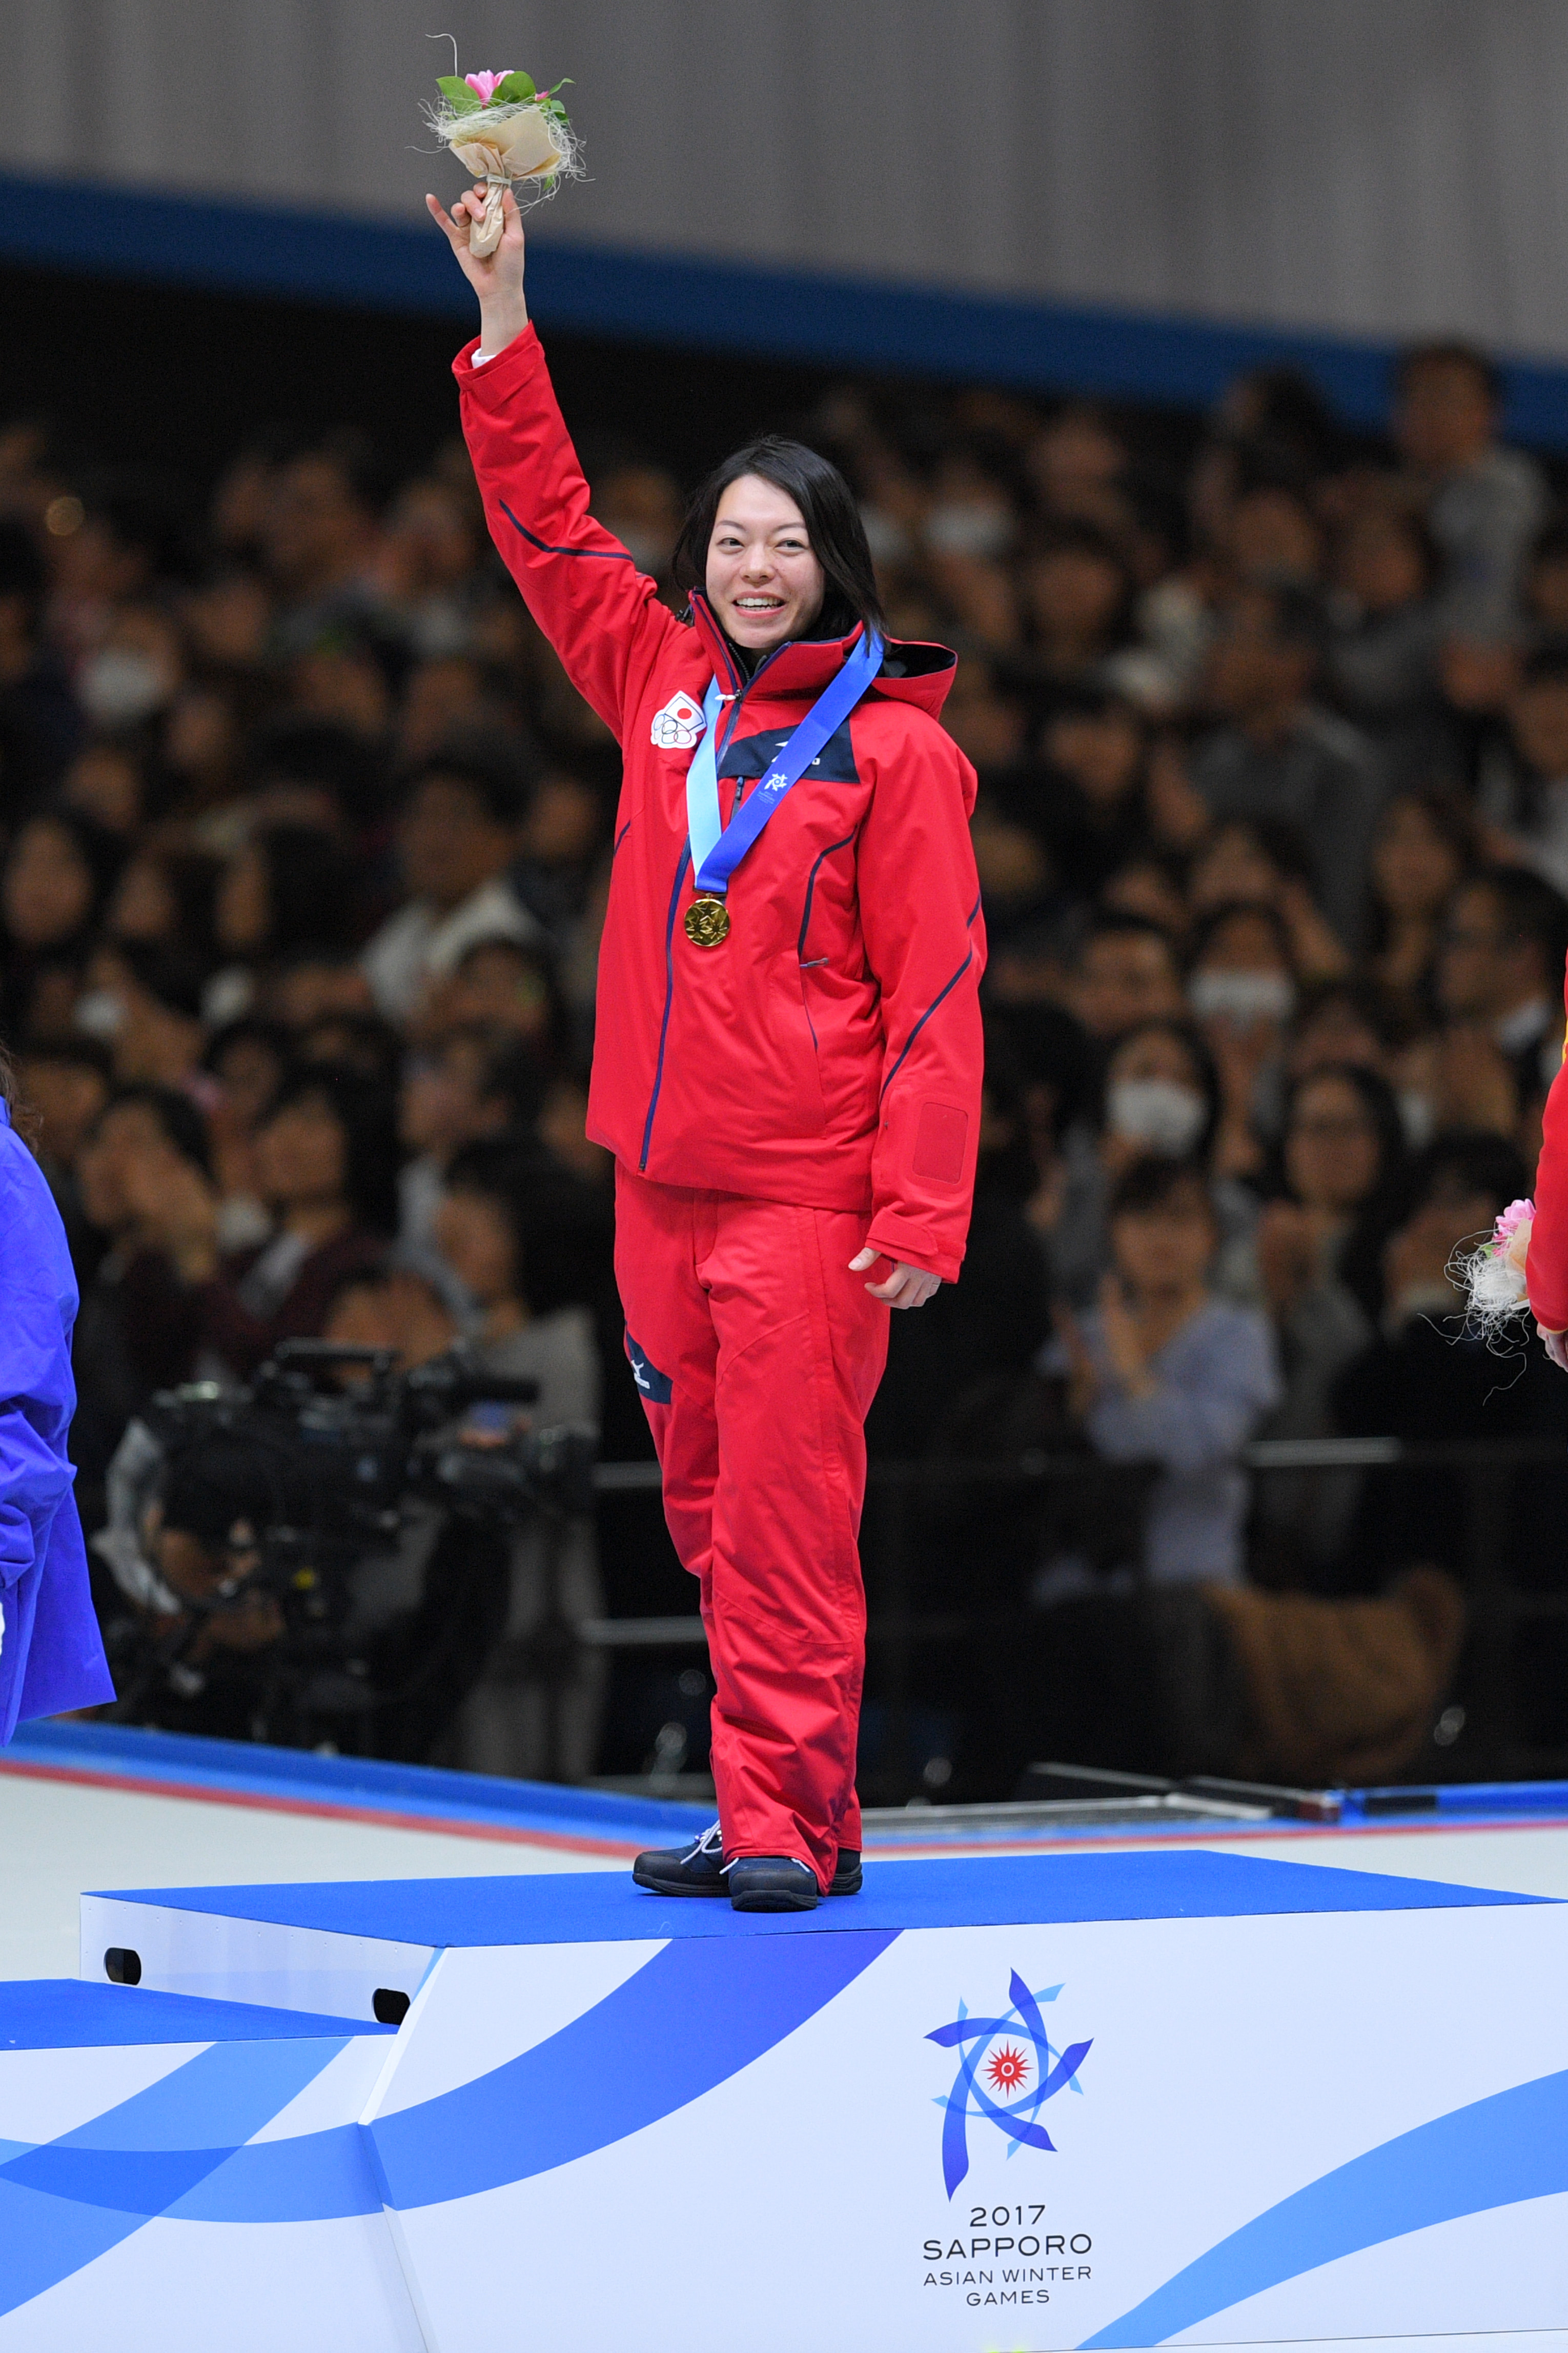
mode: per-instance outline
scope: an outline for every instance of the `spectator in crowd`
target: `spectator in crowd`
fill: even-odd
[[[1326,1438],[1336,1432],[1331,1397],[1338,1377],[1373,1343],[1381,1303],[1380,1250],[1394,1190],[1402,1175],[1405,1149],[1398,1105],[1387,1082],[1361,1063],[1319,1064],[1296,1080],[1287,1098],[1278,1166],[1279,1190],[1258,1219],[1256,1250],[1264,1295],[1277,1329],[1284,1390],[1268,1434],[1283,1438]],[[1337,1555],[1357,1493],[1353,1474],[1310,1472],[1274,1475],[1261,1490],[1260,1510],[1267,1538],[1299,1577],[1320,1577]]]
[[[1383,1311],[1377,1332],[1342,1374],[1333,1395],[1339,1427],[1347,1436],[1386,1435],[1421,1444],[1548,1436],[1562,1443],[1565,1406],[1544,1353],[1531,1346],[1512,1366],[1500,1361],[1481,1335],[1466,1330],[1449,1272],[1456,1250],[1486,1236],[1500,1210],[1528,1189],[1528,1170],[1512,1144],[1494,1136],[1460,1133],[1438,1137],[1415,1162],[1382,1257]],[[1464,1567],[1468,1501],[1462,1474],[1427,1460],[1412,1469],[1370,1472],[1339,1573],[1346,1584],[1375,1588],[1394,1568],[1408,1563]],[[1561,1526],[1567,1483],[1559,1471],[1526,1471],[1515,1473],[1499,1507],[1510,1534],[1510,1569],[1522,1583],[1561,1584]]]
[[[1460,342],[1418,345],[1403,355],[1396,379],[1395,437],[1425,502],[1427,525],[1445,559],[1442,624],[1451,635],[1487,642],[1507,640],[1516,628],[1524,558],[1545,517],[1547,491],[1539,470],[1530,459],[1497,444],[1502,390],[1497,370],[1482,353]]]
[[[1024,596],[1031,631],[1032,655],[1028,673],[1036,706],[1048,714],[1065,692],[1107,681],[1109,659],[1130,636],[1133,582],[1112,543],[1091,524],[1065,522],[1049,525],[1024,569]]]
[[[120,1084],[144,1082],[186,1088],[198,1095],[204,1091],[197,1072],[204,1041],[197,969],[178,952],[140,943],[104,940],[89,956],[82,976],[85,986],[75,1009],[76,1029],[104,1041],[110,1049],[115,1078]]]
[[[81,707],[72,693],[64,660],[43,629],[47,573],[38,546],[18,522],[0,521],[0,767],[13,819],[40,803],[63,776],[85,732]]]
[[[975,1200],[963,1281],[943,1287],[920,1316],[900,1316],[890,1329],[889,1366],[868,1420],[868,1446],[872,1458],[917,1459],[952,1435],[980,1397],[989,1398],[1025,1378],[1050,1329],[1050,1293],[1046,1250],[1026,1212],[1037,1181],[1027,1129],[1027,1086],[1024,1070],[1005,1035],[994,1028],[988,1032]]]
[[[106,1106],[111,1088],[111,1065],[106,1050],[81,1037],[37,1039],[17,1065],[17,1078],[29,1124],[29,1138],[59,1210],[81,1291],[95,1267],[100,1251],[82,1208],[78,1166],[82,1148]]]
[[[1507,705],[1508,742],[1482,764],[1478,796],[1479,813],[1505,837],[1508,854],[1524,863],[1560,891],[1568,891],[1568,644],[1541,647],[1527,661]]]
[[[1414,1012],[1429,1000],[1444,911],[1461,882],[1479,861],[1478,828],[1462,798],[1441,787],[1399,792],[1385,807],[1373,837],[1370,862],[1372,923],[1369,943],[1369,968],[1379,986]]]
[[[1248,587],[1237,594],[1223,610],[1206,675],[1207,701],[1219,723],[1198,745],[1192,765],[1192,781],[1215,818],[1283,818],[1297,826],[1312,846],[1318,898],[1344,944],[1354,949],[1361,942],[1367,847],[1382,796],[1382,779],[1371,744],[1352,727],[1312,700],[1321,668],[1321,623],[1316,607],[1300,590]]]
[[[1568,643],[1568,526],[1556,520],[1541,532],[1531,553],[1524,582],[1524,601],[1527,622],[1537,642],[1543,645]]]
[[[336,1293],[352,1279],[382,1267],[396,1226],[396,1132],[391,1098],[379,1086],[352,1072],[325,1066],[301,1066],[285,1082],[256,1133],[256,1180],[274,1226],[272,1240],[224,1259],[219,1253],[219,1203],[214,1189],[190,1171],[178,1172],[150,1208],[151,1228],[197,1302],[202,1345],[234,1377],[244,1379],[286,1338],[319,1336]]]
[[[450,1162],[435,1220],[436,1241],[454,1278],[473,1306],[472,1341],[479,1367],[500,1377],[537,1382],[539,1394],[526,1419],[535,1427],[597,1430],[600,1375],[593,1317],[581,1301],[554,1303],[551,1260],[574,1246],[569,1184],[542,1180],[538,1161],[510,1144],[472,1143]],[[605,1685],[603,1653],[569,1648],[569,1629],[605,1611],[593,1530],[579,1521],[556,1541],[536,1521],[513,1537],[500,1650],[465,1703],[457,1736],[458,1756],[471,1769],[521,1776],[582,1778],[593,1768]]]
[[[1230,818],[1215,826],[1193,856],[1187,878],[1187,905],[1192,918],[1208,917],[1226,905],[1247,903],[1273,909],[1283,920],[1289,934],[1292,968],[1302,979],[1318,982],[1342,977],[1351,966],[1345,949],[1321,914],[1312,892],[1313,857],[1304,837],[1287,820]]]
[[[377,538],[373,470],[364,443],[346,431],[314,448],[304,449],[268,475],[261,486],[257,535],[267,575],[278,600],[272,636],[272,652],[285,658],[306,653],[336,631],[340,636],[376,615],[378,601],[372,576]]]
[[[1437,690],[1437,659],[1442,628],[1435,596],[1442,561],[1420,514],[1391,501],[1379,501],[1352,518],[1339,544],[1324,681],[1334,705],[1378,746],[1389,782],[1415,781],[1439,749],[1441,733]]]
[[[399,1138],[409,1154],[398,1175],[397,1263],[428,1280],[455,1311],[462,1314],[471,1303],[456,1283],[450,1256],[437,1249],[436,1220],[453,1158],[466,1147],[512,1130],[522,1135],[535,1125],[542,1095],[543,1074],[526,1049],[476,1026],[452,1027],[408,1057],[403,1072],[398,1108]]]
[[[1298,986],[1291,939],[1284,920],[1271,906],[1240,903],[1215,907],[1195,934],[1187,988],[1188,1002],[1219,1071],[1223,1109],[1215,1149],[1215,1166],[1224,1176],[1250,1176],[1260,1167],[1263,1133],[1268,1129],[1281,1078],[1286,1033],[1297,1004]]]
[[[1471,1027],[1511,1064],[1521,1106],[1542,1100],[1562,1060],[1563,977],[1568,948],[1568,902],[1548,883],[1521,869],[1498,866],[1484,870],[1461,883],[1449,902],[1436,969],[1436,994],[1448,1022]]]
[[[1073,1307],[1089,1307],[1096,1301],[1108,1254],[1108,1204],[1115,1187],[1133,1162],[1150,1155],[1200,1164],[1209,1175],[1211,1199],[1219,1239],[1215,1269],[1215,1290],[1250,1303],[1257,1287],[1250,1246],[1258,1200],[1247,1187],[1215,1173],[1213,1155],[1225,1108],[1219,1071],[1202,1032],[1184,1019],[1164,1017],[1137,1024],[1114,1042],[1106,1060],[1099,1127],[1082,1119],[1068,1124],[1061,1141],[1057,1183],[1031,1204],[1031,1217],[1045,1237],[1057,1295]]]
[[[193,1378],[204,1334],[201,1302],[183,1281],[168,1246],[167,1202],[172,1194],[209,1192],[210,1165],[205,1124],[195,1105],[175,1090],[141,1083],[110,1096],[76,1155],[75,1173],[83,1217],[99,1237],[100,1253],[93,1280],[83,1287],[72,1352],[79,1400],[71,1435],[72,1458],[79,1469],[82,1515],[90,1533],[102,1525],[104,1475],[127,1423],[154,1391]]]
[[[217,887],[212,923],[216,945],[228,959],[208,980],[203,995],[203,1012],[210,1022],[222,1023],[258,1009],[269,971],[282,959],[321,946],[346,950],[351,942],[356,895],[356,864],[346,846],[318,826],[276,824],[258,828],[233,856]]]
[[[521,848],[521,828],[529,803],[529,772],[516,750],[503,743],[468,745],[431,756],[406,780],[398,831],[399,855],[408,902],[376,932],[362,959],[378,1008],[390,1021],[404,1022],[419,1010],[427,990],[452,972],[464,950],[480,937],[536,938],[542,928],[517,900],[504,878]]]
[[[14,1029],[38,1026],[31,995],[43,965],[78,963],[94,934],[123,857],[123,843],[107,829],[72,809],[58,807],[38,812],[15,831],[0,880],[0,912],[4,916],[6,955],[4,979],[4,1007]]]
[[[1065,1314],[1059,1325],[1072,1367],[1074,1406],[1097,1452],[1114,1461],[1158,1461],[1163,1473],[1151,1499],[1145,1541],[1148,1573],[1155,1582],[1237,1583],[1245,1573],[1243,1535],[1248,1491],[1239,1451],[1280,1397],[1272,1336],[1263,1315],[1215,1299],[1209,1279],[1220,1236],[1202,1166],[1176,1159],[1150,1157],[1133,1162],[1117,1184],[1110,1203],[1110,1264],[1096,1308],[1078,1325]]]
[[[568,945],[572,928],[582,918],[607,830],[605,797],[587,776],[560,764],[546,770],[534,789],[521,835],[521,849],[509,876],[516,897],[561,951]]]
[[[483,1030],[494,1045],[519,1044],[528,1048],[542,1074],[562,1068],[571,1056],[571,1022],[552,955],[539,943],[486,934],[473,943],[458,960],[449,978],[433,989],[423,1023],[409,1026],[438,1038],[465,1028]]]
[[[1075,898],[1092,899],[1112,874],[1148,847],[1153,827],[1145,792],[1149,739],[1143,720],[1131,705],[1111,692],[1083,690],[1061,701],[1044,732],[1043,749],[1047,766],[1047,787],[1036,818],[1048,848],[1054,880]]]
[[[149,944],[192,958],[203,970],[211,963],[213,949],[213,907],[216,871],[214,860],[198,852],[180,852],[144,845],[125,861],[103,913],[103,929],[111,939]]]
[[[1091,1038],[1108,1042],[1142,1020],[1180,1014],[1184,1006],[1177,958],[1169,937],[1158,926],[1140,917],[1107,913],[1094,919],[1077,958],[1069,992],[1071,1008]]]

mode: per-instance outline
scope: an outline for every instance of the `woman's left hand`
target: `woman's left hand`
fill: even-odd
[[[925,1271],[901,1261],[894,1261],[892,1274],[881,1283],[868,1282],[865,1287],[869,1294],[894,1308],[908,1309],[923,1305],[941,1286],[941,1279]],[[849,1263],[849,1271],[862,1272],[875,1264],[882,1255],[868,1245]]]

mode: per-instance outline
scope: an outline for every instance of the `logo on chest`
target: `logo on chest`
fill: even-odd
[[[650,742],[655,748],[678,751],[693,749],[701,738],[706,723],[702,707],[683,691],[678,691],[665,706],[655,714],[650,727]]]

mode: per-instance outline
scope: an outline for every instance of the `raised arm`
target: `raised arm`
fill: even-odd
[[[468,251],[468,225],[483,210],[483,187],[459,199],[449,216],[432,195],[426,201],[479,301],[480,334],[455,361],[464,427],[493,540],[526,602],[576,687],[619,738],[659,650],[681,626],[658,599],[655,582],[639,574],[629,553],[588,512],[588,489],[557,405],[536,332],[529,322],[524,292],[524,237],[521,216],[510,189],[503,197],[503,233],[494,254],[481,260]]]

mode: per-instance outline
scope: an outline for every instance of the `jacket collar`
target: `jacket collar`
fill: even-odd
[[[859,624],[840,638],[788,640],[763,659],[748,681],[704,594],[694,590],[690,598],[692,623],[724,693],[809,704],[826,690],[863,633]],[[889,639],[883,665],[870,691],[876,695],[911,702],[938,717],[956,671],[956,656],[944,647]]]

